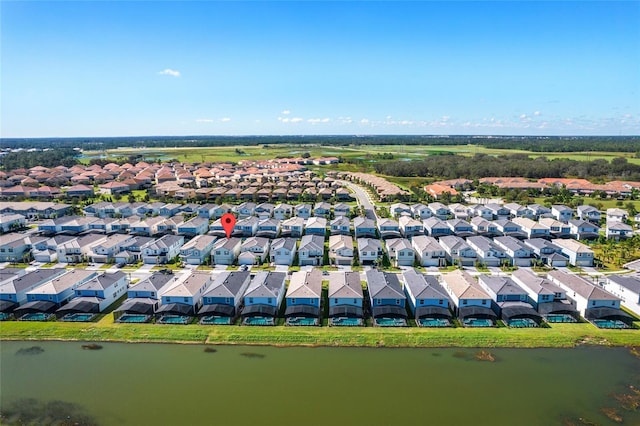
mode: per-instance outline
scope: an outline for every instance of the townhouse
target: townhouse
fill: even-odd
[[[321,314],[322,280],[321,272],[316,268],[311,271],[298,271],[292,273],[290,282],[285,296],[286,302],[285,316],[287,325],[318,325]]]
[[[363,325],[364,308],[364,300],[363,289],[360,280],[360,274],[357,272],[340,272],[329,275],[328,297],[329,305],[329,323],[333,326],[354,326]]]
[[[444,236],[439,238],[439,243],[445,251],[445,257],[448,263],[452,265],[469,266],[473,266],[477,259],[476,251],[468,245],[465,239],[457,236]]]
[[[423,235],[417,235],[411,240],[411,244],[414,250],[416,259],[421,266],[446,266],[446,253],[444,249],[435,238]]]
[[[382,245],[379,239],[365,238],[358,238],[357,241],[358,256],[359,260],[362,265],[376,265],[380,263],[382,259],[383,254]]]
[[[180,247],[180,256],[182,262],[192,265],[201,265],[207,263],[210,257],[216,238],[215,236],[207,235],[198,235]]]
[[[497,318],[497,316],[491,308],[491,298],[482,288],[471,275],[463,271],[458,270],[442,275],[442,285],[455,306],[455,313],[465,327],[489,327],[494,325]]]
[[[319,235],[304,235],[300,241],[298,252],[299,266],[320,266],[323,264],[324,252],[324,237]]]
[[[386,241],[386,250],[389,260],[393,266],[413,266],[415,261],[415,251],[410,241],[404,238],[394,238]]]
[[[212,259],[212,263],[216,265],[232,265],[236,260],[240,252],[241,243],[241,239],[233,237],[231,238],[223,238],[216,240],[211,252]]]
[[[403,271],[402,275],[403,287],[411,310],[418,326],[427,327],[442,327],[451,325],[452,316],[449,309],[450,305],[449,298],[445,291],[438,281],[436,277],[418,273],[413,269]]]
[[[620,309],[621,299],[600,287],[595,285],[583,278],[579,276],[558,270],[553,270],[546,275],[548,279],[566,291],[566,295],[573,303],[577,310],[585,319],[589,320],[597,326],[601,328],[625,328],[631,326],[632,318]]]
[[[275,325],[275,320],[277,316],[279,308],[284,298],[285,292],[285,284],[286,274],[281,272],[275,272],[259,271],[250,282],[243,296],[243,302],[244,306],[241,313],[243,320],[243,325]]]
[[[297,240],[293,238],[277,238],[271,243],[270,258],[270,262],[276,265],[285,265],[289,266],[293,265],[297,247]]]

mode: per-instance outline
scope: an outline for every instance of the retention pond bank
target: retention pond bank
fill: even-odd
[[[106,316],[96,323],[32,322],[8,321],[0,322],[0,340],[66,340],[132,342],[160,342],[292,346],[394,347],[504,347],[508,348],[529,347],[573,347],[582,343],[609,346],[640,346],[640,329],[617,330],[602,330],[588,323],[568,324],[553,324],[550,328],[512,329],[503,327],[482,329],[466,328],[427,328],[339,327],[285,327],[211,326],[189,325],[125,324],[114,324],[111,316]]]
[[[634,388],[640,384],[640,361],[625,348],[583,347],[571,349],[494,349],[482,351],[471,349],[276,348],[272,347],[217,346],[215,351],[205,351],[206,345],[136,345],[105,343],[100,351],[83,350],[80,342],[5,342],[0,347],[2,373],[0,377],[2,424],[42,424],[41,416],[70,418],[71,424],[125,425],[218,424],[255,425],[339,424],[374,425],[427,424],[450,425],[519,425],[588,424],[611,425],[619,415],[626,424],[640,424],[640,412],[634,410]]]

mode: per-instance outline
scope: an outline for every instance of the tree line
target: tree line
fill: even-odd
[[[478,154],[468,157],[460,155],[431,155],[422,160],[402,162],[378,162],[373,165],[374,170],[378,173],[391,176],[404,177],[432,177],[438,179],[453,179],[458,178],[477,179],[485,177],[501,176],[508,177],[521,177],[536,179],[547,177],[556,178],[568,177],[612,179],[640,180],[640,165],[629,163],[627,159],[622,157],[614,159],[610,162],[600,159],[589,161],[580,161],[568,159],[548,159],[544,156],[533,159],[524,154],[516,154],[496,156],[490,156],[486,154]]]
[[[98,150],[114,149],[120,147],[139,148],[208,147],[247,145],[245,146],[290,144],[301,145],[341,146],[392,145],[477,145],[491,148],[529,150],[535,152],[570,152],[591,151],[640,152],[640,136],[630,136],[563,137],[559,136],[475,136],[381,135],[357,136],[350,135],[329,136],[189,136],[179,137],[169,136],[90,138],[36,138],[30,139],[4,138],[0,139],[0,146],[7,148],[49,148],[53,146],[60,148],[81,148],[85,150]]]
[[[26,151],[10,152],[0,156],[0,169],[6,170],[25,169],[31,168],[37,166],[41,166],[49,168],[60,166],[70,167],[78,163],[79,152],[69,148],[63,148],[59,149],[50,149],[46,151]]]

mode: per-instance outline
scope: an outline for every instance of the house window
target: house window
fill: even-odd
[[[296,299],[294,298],[292,298],[291,301],[292,304],[295,304],[296,303]]]
[[[420,301],[420,305],[424,305],[424,301],[422,298]]]
[[[167,303],[171,303],[171,298],[169,297],[167,297],[166,300]]]
[[[188,303],[189,302],[189,298],[187,297],[186,297],[183,299],[184,303]]]
[[[611,306],[615,306],[615,301],[612,301],[611,304]]]
[[[595,306],[596,304],[596,302],[594,301],[592,301],[592,306]]]
[[[381,299],[376,299],[376,303],[377,305],[381,305]]]
[[[271,304],[272,302],[272,298],[268,298],[268,304]]]
[[[463,306],[464,305],[467,305],[467,300],[466,299],[462,301]]]
[[[438,303],[441,305],[443,304],[443,300],[441,298]]]
[[[400,299],[396,299],[396,305],[400,305]]]
[[[249,303],[253,304],[251,303],[253,303],[253,298],[249,298]]]
[[[338,299],[334,299],[334,303],[337,304],[338,304]]]
[[[482,305],[486,305],[486,300],[482,300]]]

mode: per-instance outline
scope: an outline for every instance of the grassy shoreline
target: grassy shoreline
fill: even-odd
[[[47,322],[42,323],[4,322],[0,324],[0,340],[53,340],[121,342],[132,343],[160,343],[295,346],[431,348],[441,347],[526,348],[549,347],[568,348],[583,344],[610,346],[640,346],[640,330],[601,330],[590,324],[554,324],[551,328],[523,329],[494,328],[490,329],[471,329],[461,328],[439,329],[403,328],[397,329],[373,328],[350,328],[310,327],[298,328],[281,326],[269,327],[212,326],[189,325],[117,324],[100,322],[94,323],[69,323]]]

